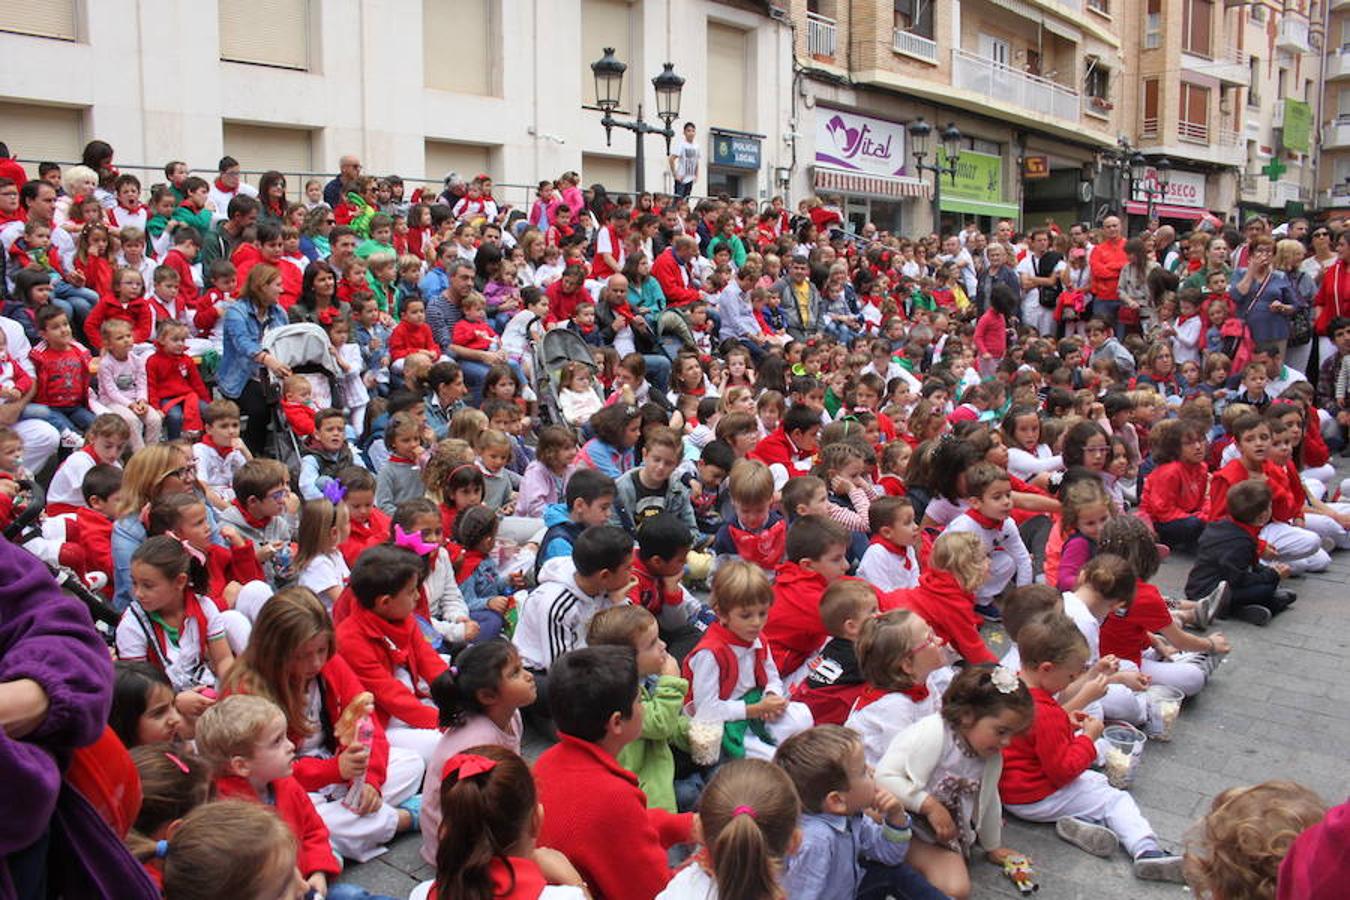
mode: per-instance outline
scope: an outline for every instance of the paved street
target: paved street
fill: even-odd
[[[1334,805],[1350,795],[1350,774],[1342,750],[1350,741],[1350,683],[1342,683],[1350,650],[1350,553],[1341,552],[1327,572],[1289,582],[1299,594],[1299,603],[1264,630],[1233,621],[1219,624],[1235,646],[1201,697],[1186,703],[1171,743],[1149,744],[1133,792],[1163,841],[1178,846],[1193,822],[1207,809],[1214,795],[1229,786],[1250,784],[1277,777],[1301,781]],[[1041,885],[1039,896],[1054,898],[1179,898],[1189,895],[1182,887],[1136,881],[1123,853],[1115,860],[1100,860],[1059,841],[1051,827],[1013,821],[1005,831],[1006,843],[1034,858]],[[397,840],[388,854],[366,865],[351,868],[346,879],[401,899],[431,871],[418,857],[416,838]],[[993,865],[975,865],[975,897],[1017,897],[1018,893]],[[1190,562],[1183,559],[1167,561],[1157,581],[1168,595],[1179,593]]]

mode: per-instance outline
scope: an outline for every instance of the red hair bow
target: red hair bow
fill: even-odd
[[[460,780],[471,778],[491,771],[496,767],[497,762],[481,755],[470,753],[460,753],[450,758],[442,769],[442,780],[453,774],[457,774]]]
[[[318,317],[321,324],[329,327],[341,317],[341,310],[335,306],[329,306],[319,312]]]

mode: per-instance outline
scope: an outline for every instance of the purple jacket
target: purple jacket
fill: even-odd
[[[0,539],[0,683],[30,678],[43,686],[51,703],[46,718],[36,731],[19,741],[0,734],[0,771],[6,773],[7,790],[0,794],[0,850],[6,862],[0,869],[0,900],[18,897],[13,877],[36,860],[21,853],[52,827],[46,867],[48,883],[63,890],[66,896],[148,898],[158,896],[144,871],[83,797],[61,780],[74,750],[91,744],[103,733],[111,703],[113,672],[107,647],[94,629],[89,613],[78,601],[60,591],[46,567],[26,551]]]

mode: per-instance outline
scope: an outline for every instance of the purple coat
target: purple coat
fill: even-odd
[[[77,600],[60,591],[46,566],[26,551],[0,539],[0,683],[30,678],[43,686],[51,703],[46,718],[36,731],[19,741],[0,733],[0,772],[5,773],[6,790],[0,793],[0,849],[6,864],[0,868],[0,900],[18,897],[14,879],[31,865],[43,869],[41,857],[20,854],[51,830],[46,869],[49,885],[63,890],[66,896],[148,898],[158,896],[145,872],[83,797],[62,780],[73,751],[92,743],[103,733],[111,703],[113,671],[107,647],[94,628],[89,613]]]

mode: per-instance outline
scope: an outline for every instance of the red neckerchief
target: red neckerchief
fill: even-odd
[[[233,446],[223,448],[216,444],[208,432],[203,437],[201,443],[218,453],[223,458],[228,457],[234,450]]]
[[[910,556],[906,547],[897,544],[893,541],[880,534],[871,537],[870,544],[881,546],[889,552],[901,558],[904,568],[908,569],[912,568]]]
[[[233,195],[238,192],[238,188],[230,189],[225,186],[219,176],[214,182],[214,186],[221,192],[226,194]]]
[[[356,606],[350,615],[351,618],[359,618],[360,627],[367,635],[382,640],[390,654],[393,668],[406,668],[413,677],[416,685],[417,673],[413,671],[412,665],[415,659],[409,649],[412,645],[412,641],[422,639],[415,616],[407,615],[402,622],[390,621],[363,607]],[[419,693],[415,687],[414,694]]]
[[[1177,322],[1177,326],[1179,327],[1185,324],[1189,321],[1200,317],[1198,312],[1190,315],[1178,315]]]
[[[388,458],[388,462],[404,464],[413,466],[417,466],[417,461],[396,455],[392,454]]]
[[[454,566],[456,582],[461,585],[471,578],[481,562],[487,558],[487,554],[477,550],[466,550]]]
[[[1260,528],[1258,527],[1239,522],[1234,519],[1233,522],[1236,526],[1251,537],[1256,542],[1256,559],[1259,560],[1268,543],[1259,537]]]
[[[96,465],[104,463],[103,462],[96,453],[92,445],[87,444],[80,449],[89,456],[93,460]]]
[[[260,518],[256,518],[250,514],[237,498],[231,502],[235,508],[239,511],[243,519],[248,526],[259,531],[265,530],[272,520],[272,517]]]
[[[858,711],[891,694],[902,694],[915,703],[920,703],[927,699],[930,693],[927,683],[913,685],[909,688],[897,691],[888,691],[877,688],[868,684],[863,690],[855,704],[854,710]]]
[[[489,863],[489,873],[491,880],[491,896],[496,900],[537,900],[548,885],[534,860],[516,857],[494,857]],[[427,896],[427,900],[445,900],[439,896],[439,886],[433,884]]]
[[[200,658],[203,662],[208,661],[207,632],[207,618],[198,598],[190,589],[184,589],[184,618],[178,629],[180,648],[183,631],[189,620],[197,621]],[[147,660],[158,667],[160,660],[168,660],[168,635],[164,626],[149,614],[145,613],[146,620],[150,622],[151,629],[159,644],[160,654],[156,658]]]
[[[974,507],[965,510],[965,514],[982,527],[989,530],[1001,531],[1005,520],[997,520],[990,518]]]

